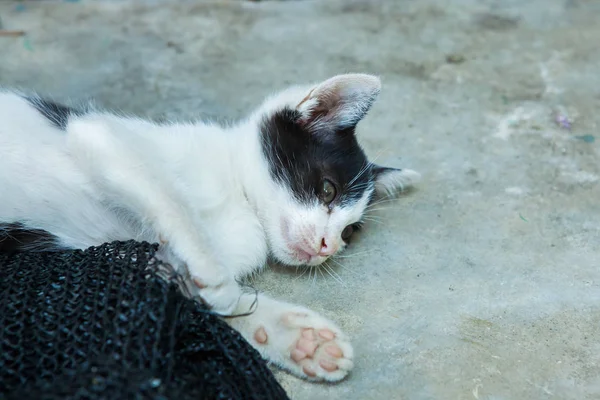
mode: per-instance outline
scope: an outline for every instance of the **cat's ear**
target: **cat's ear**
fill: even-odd
[[[374,166],[372,170],[375,177],[375,189],[377,197],[390,197],[395,195],[412,187],[421,180],[421,176],[418,172],[408,169],[400,169],[378,166]]]
[[[381,89],[381,83],[378,77],[365,74],[345,74],[332,77],[312,88],[295,108],[301,113],[300,123],[310,129],[342,130],[353,127],[364,117],[376,99]]]

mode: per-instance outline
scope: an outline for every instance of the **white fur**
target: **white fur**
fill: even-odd
[[[115,240],[161,241],[161,256],[182,271],[186,268],[199,285],[199,293],[218,313],[246,312],[248,303],[234,280],[264,266],[269,252],[289,265],[322,263],[327,257],[316,256],[307,261],[294,254],[293,246],[300,244],[319,251],[323,239],[336,250],[344,247],[339,235],[345,226],[359,220],[366,209],[371,188],[352,207],[336,207],[329,215],[326,207],[316,202],[312,206],[300,205],[288,190],[272,179],[261,147],[259,125],[263,117],[286,105],[299,106],[308,116],[313,108],[315,94],[336,95],[338,115],[333,123],[344,125],[364,114],[365,105],[379,90],[379,79],[365,75],[346,75],[331,79],[320,85],[291,88],[269,99],[246,120],[229,128],[203,123],[159,125],[135,118],[121,117],[99,111],[70,117],[65,132],[55,127],[20,95],[0,90],[0,222],[22,222],[33,228],[43,229],[57,236],[63,248],[83,248]],[[301,327],[289,327],[278,337],[275,332],[281,331],[279,316],[301,308],[262,297],[258,310],[251,316],[230,320],[265,356],[300,376],[306,376],[290,358],[289,349],[299,334]],[[338,332],[339,346],[351,357],[352,350],[333,323],[303,309],[311,315],[304,321]],[[347,363],[333,374],[319,369],[318,378],[334,381],[343,378],[352,365]],[[260,346],[251,338],[258,326],[264,327],[272,339],[268,346]],[[379,185],[389,191],[408,182],[404,179],[388,178]]]
[[[305,365],[309,366],[316,374],[315,380],[337,381],[345,377],[353,367],[353,361],[354,353],[348,337],[332,322],[312,311],[304,307],[272,299],[263,295],[259,295],[256,309],[251,318],[235,318],[228,321],[232,327],[239,331],[261,354],[264,358],[298,376],[306,377],[301,365],[293,361],[290,357],[292,346],[299,340],[303,329],[310,328],[317,330],[324,328],[335,332],[335,339],[320,346],[313,357],[303,360]],[[343,357],[338,359],[328,356],[323,350],[328,344],[334,344],[343,350]],[[334,362],[338,365],[338,370],[331,372],[325,370],[319,366],[319,359],[324,359]],[[247,310],[255,300],[255,295],[244,294],[241,299],[240,307]],[[257,341],[254,334],[261,327],[265,327],[268,336],[267,342],[263,344]]]
[[[382,197],[392,197],[399,192],[403,191],[416,185],[421,179],[421,174],[416,171],[408,169],[404,169],[400,170],[396,169],[389,169],[389,170],[380,174],[375,184],[375,189],[378,195]]]

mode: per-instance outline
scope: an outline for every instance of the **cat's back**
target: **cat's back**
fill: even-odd
[[[36,96],[27,96],[21,93],[0,89],[0,170],[11,173],[0,174],[0,178],[5,186],[8,180],[22,185],[31,179],[40,178],[49,174],[55,175],[60,170],[68,174],[73,168],[66,151],[66,137],[64,129],[70,114],[71,109],[42,99]]]
[[[85,189],[86,183],[83,174],[77,169],[66,148],[66,133],[60,122],[64,119],[64,124],[69,117],[68,109],[60,109],[55,107],[62,107],[35,97],[26,96],[20,93],[0,89],[0,193],[4,194],[0,199],[0,221],[8,214],[17,214],[31,206],[39,207],[38,201],[50,202],[54,199],[62,199],[68,193]]]
[[[46,146],[60,143],[63,139],[64,128],[72,110],[69,108],[33,95],[27,95],[0,88],[0,149],[3,154],[8,150],[17,150],[21,145],[31,149],[41,145]]]
[[[70,118],[80,115],[80,111],[37,97],[0,89],[0,241],[6,238],[2,233],[11,227],[28,230],[34,229],[49,232],[60,240],[61,245],[72,248],[81,248],[111,240],[132,238],[129,227],[98,201],[99,196],[85,174],[80,170],[67,149],[67,127]]]

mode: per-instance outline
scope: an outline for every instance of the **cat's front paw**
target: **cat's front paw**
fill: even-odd
[[[286,357],[286,367],[302,377],[314,380],[337,381],[343,379],[353,367],[352,357],[353,353],[352,346],[341,331],[331,323],[316,314],[312,315],[298,312],[289,312],[282,317],[282,325],[286,326],[293,338],[289,357]],[[261,337],[262,333],[259,328],[255,333],[255,337]],[[265,327],[263,333],[267,336]]]
[[[335,382],[343,379],[353,367],[353,349],[348,339],[344,334],[333,322],[306,308],[274,300],[260,294],[257,308],[251,315],[226,321],[241,332],[265,358],[298,376],[313,381],[324,381]],[[240,304],[239,312],[247,312],[254,299],[254,295],[244,295]]]
[[[236,309],[242,293],[240,288],[236,281],[232,278],[225,279],[221,281],[209,281],[196,277],[192,277],[192,280],[197,288],[198,288],[199,294],[205,304],[207,304],[211,309],[213,311],[224,316],[232,315]]]

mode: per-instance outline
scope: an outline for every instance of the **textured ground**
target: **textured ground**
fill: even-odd
[[[360,127],[362,143],[379,162],[416,169],[425,175],[420,188],[375,214],[383,223],[370,224],[336,270],[341,283],[326,274],[315,279],[275,268],[256,281],[257,286],[277,296],[310,306],[338,321],[353,338],[357,354],[356,369],[346,382],[331,386],[308,384],[282,373],[277,376],[295,399],[600,399],[600,167],[598,160],[600,109],[600,2],[589,0],[455,0],[384,0],[262,1],[145,2],[37,2],[20,4],[5,0],[0,3],[0,13],[5,29],[25,29],[27,37],[0,37],[0,84],[32,88],[64,100],[94,97],[103,105],[157,118],[241,117],[264,95],[287,84],[322,79],[341,72],[361,71],[379,74],[385,82],[380,100]]]

